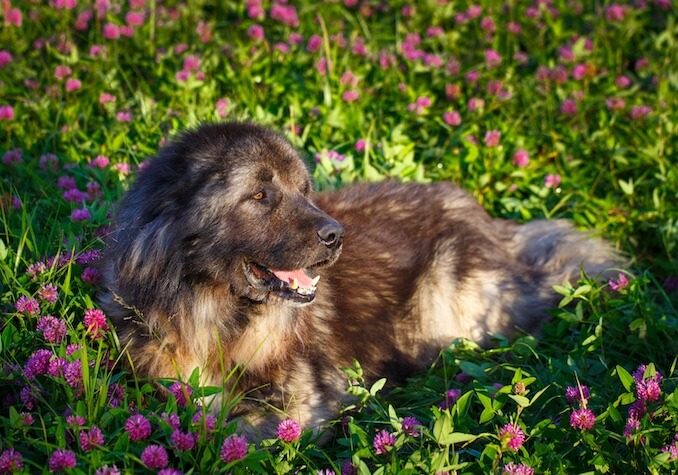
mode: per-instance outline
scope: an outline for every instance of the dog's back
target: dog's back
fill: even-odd
[[[500,219],[492,219],[470,195],[450,183],[428,185],[391,183],[357,185],[319,196],[315,202],[347,227],[343,255],[329,271],[326,279],[336,317],[332,322],[336,345],[343,346],[346,355],[353,354],[377,375],[402,376],[409,369],[428,365],[439,351],[456,338],[463,337],[485,344],[493,334],[513,335],[517,329],[536,331],[559,298],[551,287],[578,278],[582,270],[591,277],[603,278],[605,271],[620,265],[622,261],[608,243],[576,230],[566,221],[539,220],[523,225]]]

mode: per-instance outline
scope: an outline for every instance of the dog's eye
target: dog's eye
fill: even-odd
[[[263,190],[256,193],[252,196],[252,199],[259,201],[265,198],[265,193]]]

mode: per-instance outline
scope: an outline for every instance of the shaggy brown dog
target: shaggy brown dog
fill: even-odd
[[[199,366],[203,382],[245,392],[256,388],[255,395],[277,407],[306,426],[316,426],[337,414],[339,402],[345,399],[345,378],[339,369],[350,365],[355,357],[362,365],[368,380],[383,376],[394,382],[426,367],[454,338],[465,337],[483,343],[494,333],[510,334],[517,328],[534,331],[557,300],[551,286],[578,276],[581,268],[593,276],[619,263],[614,251],[605,243],[573,229],[567,222],[539,220],[523,225],[489,216],[470,195],[450,183],[424,184],[381,183],[350,186],[336,192],[313,193],[309,173],[296,151],[278,134],[256,125],[232,123],[202,126],[163,148],[143,171],[120,205],[103,261],[104,286],[101,301],[138,373],[153,377],[186,377]],[[270,434],[277,417],[242,405],[249,425],[264,435]],[[235,366],[243,369],[242,377],[225,380]]]

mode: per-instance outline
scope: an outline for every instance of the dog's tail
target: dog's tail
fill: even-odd
[[[590,278],[606,280],[615,274],[615,270],[626,265],[626,260],[608,243],[587,233],[576,230],[567,220],[536,220],[520,226],[514,236],[512,244],[519,261],[534,269],[541,269],[546,275],[546,284],[551,285],[561,284],[566,281],[572,281],[578,278],[582,269]]]

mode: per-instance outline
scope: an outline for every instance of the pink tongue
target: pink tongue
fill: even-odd
[[[299,285],[300,286],[306,288],[313,288],[313,282],[311,278],[307,275],[303,269],[298,269],[291,271],[281,271],[271,270],[276,277],[282,281],[287,283],[291,283],[293,279],[296,279]]]

